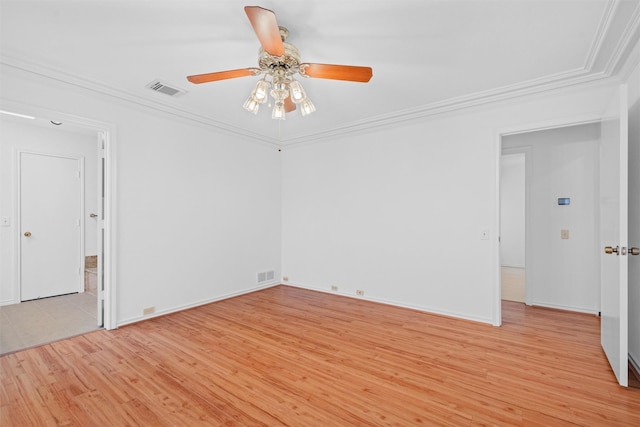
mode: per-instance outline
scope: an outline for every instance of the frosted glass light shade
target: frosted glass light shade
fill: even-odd
[[[283,120],[285,120],[285,116],[286,112],[285,110],[284,103],[280,101],[279,101],[275,103],[272,114],[272,119]]]
[[[269,87],[269,83],[262,78],[256,85],[252,94],[254,98],[257,102],[261,104],[267,101],[268,95],[267,97]]]
[[[260,104],[255,98],[252,94],[245,102],[243,106],[244,109],[254,114],[257,114]]]
[[[300,110],[302,115],[305,116],[312,113],[316,110],[315,107],[309,98],[305,98],[300,104]]]
[[[281,67],[277,67],[264,70],[265,75],[256,83],[250,95],[243,105],[243,108],[253,114],[257,114],[261,104],[268,103],[268,107],[272,109],[272,119],[281,120],[285,120],[288,107],[292,112],[299,104],[302,117],[310,114],[316,110],[315,106],[307,96],[305,91],[300,82],[294,79],[291,71]],[[272,106],[271,97],[273,101],[273,109]]]
[[[297,104],[301,103],[306,97],[306,94],[302,86],[298,81],[294,80],[292,80],[289,86],[290,92],[290,96],[292,101]]]

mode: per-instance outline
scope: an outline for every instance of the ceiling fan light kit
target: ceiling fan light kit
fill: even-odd
[[[278,26],[274,13],[270,10],[255,6],[246,6],[244,9],[261,44],[258,60],[259,68],[250,68],[188,76],[187,78],[191,83],[198,84],[246,76],[264,75],[256,84],[242,108],[256,115],[261,105],[266,103],[270,95],[273,100],[272,119],[284,120],[287,113],[293,111],[299,106],[303,117],[317,110],[299,81],[293,77],[297,74],[304,77],[363,82],[368,82],[372,76],[372,69],[368,67],[324,64],[301,63],[298,49],[291,44],[285,42],[289,32],[286,28]]]

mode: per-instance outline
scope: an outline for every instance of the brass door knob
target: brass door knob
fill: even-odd
[[[617,245],[615,248],[611,246],[605,246],[604,251],[607,254],[611,254],[613,253],[618,254],[619,248]]]
[[[25,238],[26,237],[30,237],[31,236],[31,232],[28,231],[24,233]]]
[[[630,248],[629,249],[629,254],[634,255],[640,255],[640,248],[636,247],[632,247]]]

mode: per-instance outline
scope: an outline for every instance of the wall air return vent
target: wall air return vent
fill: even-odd
[[[257,273],[257,281],[260,285],[260,283],[269,282],[273,281],[275,278],[275,271],[273,270],[268,270],[270,271],[266,271]]]
[[[155,80],[145,86],[148,88],[156,92],[162,93],[174,97],[178,97],[186,93],[186,91],[175,87],[163,82],[159,80]]]

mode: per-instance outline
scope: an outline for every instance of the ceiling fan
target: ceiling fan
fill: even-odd
[[[298,81],[293,77],[297,74],[306,77],[361,82],[368,82],[372,76],[372,69],[368,67],[311,63],[301,63],[298,49],[292,44],[285,42],[289,31],[284,27],[278,26],[274,12],[258,6],[246,6],[244,9],[261,45],[258,60],[259,68],[247,68],[187,76],[191,83],[198,84],[247,76],[263,75],[242,107],[256,115],[261,104],[267,102],[269,94],[274,100],[272,119],[284,120],[287,112],[294,111],[299,104],[303,117],[315,111],[315,107]]]

